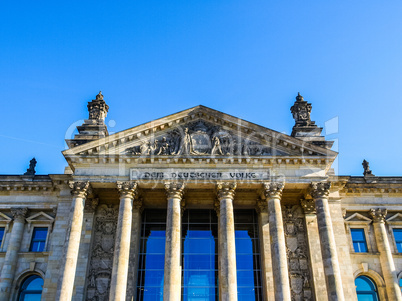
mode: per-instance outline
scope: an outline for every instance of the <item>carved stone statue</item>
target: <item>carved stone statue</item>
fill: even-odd
[[[221,147],[219,138],[216,135],[213,139],[214,145],[211,152],[211,155],[223,155],[223,153]]]
[[[297,98],[296,96],[296,101],[292,107],[291,108],[291,112],[295,121],[295,127],[311,126],[315,126],[315,122],[311,121],[310,116],[310,115],[312,108],[311,104],[304,100],[303,96],[301,96],[299,92]]]
[[[179,156],[181,154],[186,155],[192,155],[196,154],[193,148],[193,144],[191,136],[190,136],[188,128],[185,128],[184,133],[184,137],[183,135],[181,147],[178,153]]]
[[[87,106],[88,108],[89,116],[89,120],[91,120],[95,121],[99,124],[104,124],[104,121],[106,117],[109,107],[105,102],[102,95],[101,90],[97,96],[96,94],[96,99],[89,102]]]
[[[362,163],[364,170],[363,174],[366,178],[366,176],[374,176],[374,174],[372,174],[372,172],[369,167],[369,162],[365,160],[364,159]]]
[[[36,172],[35,169],[37,162],[35,158],[34,158],[30,160],[29,168],[27,170],[24,174],[25,175],[35,175]]]

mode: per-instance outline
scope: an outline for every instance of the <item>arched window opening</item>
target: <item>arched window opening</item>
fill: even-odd
[[[43,287],[44,282],[42,278],[36,275],[32,275],[25,279],[21,286],[18,300],[21,301],[40,301],[41,299]]]
[[[355,283],[357,295],[359,301],[378,301],[378,297],[376,285],[374,283],[371,279],[365,276],[360,276],[355,279]]]

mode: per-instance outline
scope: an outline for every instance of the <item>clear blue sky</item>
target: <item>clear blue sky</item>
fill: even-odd
[[[294,122],[289,110],[298,91],[313,104],[312,119],[322,126],[329,125],[328,139],[337,139],[339,149],[339,175],[362,175],[361,161],[366,158],[375,175],[402,175],[401,141],[402,85],[402,1],[208,1],[149,1],[1,1],[0,6],[0,92],[1,112],[0,135],[0,174],[23,174],[34,155],[38,161],[37,170],[39,174],[62,173],[66,164],[61,152],[65,147],[65,133],[72,124],[87,117],[86,105],[101,89],[110,108],[107,120],[115,124],[109,131],[115,132],[201,104],[282,132],[290,133]]]

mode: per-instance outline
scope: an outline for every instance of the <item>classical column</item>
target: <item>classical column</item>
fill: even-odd
[[[168,182],[164,184],[167,196],[167,211],[166,234],[165,256],[164,275],[164,293],[163,297],[164,301],[177,301],[181,300],[181,243],[181,204],[184,188],[184,183],[178,182]]]
[[[315,298],[323,301],[328,300],[327,295],[327,291],[324,273],[324,268],[322,259],[320,241],[318,228],[317,223],[317,218],[315,204],[313,199],[301,199],[300,203],[305,215],[305,224],[307,235],[308,245],[312,276],[314,280],[314,292]]]
[[[329,190],[331,186],[331,182],[318,182],[316,183],[312,183],[310,187],[310,195],[314,198],[317,215],[317,221],[320,239],[322,256],[324,266],[327,288],[328,300],[345,300],[343,291],[341,273],[337,253],[335,240],[329,206],[328,202]]]
[[[263,296],[263,300],[273,300],[275,296],[274,292],[274,288],[272,268],[271,252],[269,226],[269,217],[267,205],[267,201],[260,198],[257,202],[257,208],[256,208],[258,215],[259,225],[261,257],[262,275]]]
[[[85,201],[89,188],[89,181],[82,182],[78,181],[70,181],[69,184],[73,197],[70,212],[70,222],[69,231],[67,234],[65,245],[65,256],[62,264],[60,268],[61,274],[59,278],[56,300],[69,301],[71,300],[74,286],[74,282],[81,236],[83,221],[83,217]]]
[[[25,221],[25,217],[27,212],[27,208],[12,208],[11,211],[14,218],[13,225],[9,242],[6,253],[3,267],[1,272],[0,283],[0,301],[8,301],[11,293],[13,280],[14,280],[15,272],[18,260],[18,253],[20,250],[22,239]]]
[[[373,227],[378,249],[380,253],[380,260],[387,291],[388,299],[391,300],[397,300],[402,301],[401,291],[398,282],[397,272],[395,266],[385,226],[385,219],[387,214],[387,210],[378,208],[379,209],[371,209],[370,214],[373,220]]]
[[[133,200],[137,193],[137,183],[129,181],[127,182],[117,182],[117,186],[120,196],[120,202],[115,244],[110,290],[109,297],[110,300],[121,301],[126,300],[127,283],[129,263],[130,248],[133,208]]]
[[[271,253],[273,273],[275,296],[275,300],[286,300],[290,301],[291,297],[289,280],[287,256],[282,214],[281,207],[281,199],[284,183],[280,182],[269,182],[264,184],[264,193],[268,204],[269,220],[269,226],[271,246]]]
[[[217,183],[217,194],[219,202],[219,232],[218,236],[219,252],[219,290],[222,301],[237,301],[237,280],[236,261],[235,238],[233,202],[236,187],[236,183]]]

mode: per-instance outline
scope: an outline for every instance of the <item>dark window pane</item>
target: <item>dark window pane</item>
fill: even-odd
[[[402,253],[402,229],[393,229],[393,230],[395,241],[397,248],[398,252],[401,253]]]
[[[0,247],[1,245],[3,240],[5,229],[4,227],[0,227]]]
[[[49,228],[34,228],[32,238],[30,249],[31,252],[40,252],[44,251],[46,240],[48,229]]]
[[[353,243],[354,251],[357,252],[366,252],[368,251],[366,242],[365,238],[364,229],[351,229],[351,234]]]

